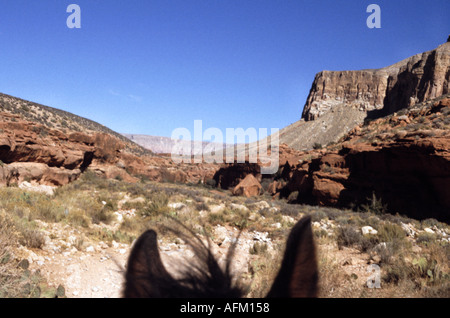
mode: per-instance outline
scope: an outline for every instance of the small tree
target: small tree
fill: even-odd
[[[383,204],[382,200],[377,198],[374,191],[373,193],[372,191],[372,198],[368,198],[368,203],[366,204],[361,205],[361,209],[359,209],[363,212],[371,212],[376,214],[379,215],[386,213],[388,208],[387,204]]]

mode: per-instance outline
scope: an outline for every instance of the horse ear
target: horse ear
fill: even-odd
[[[163,265],[158,248],[157,241],[157,236],[156,232],[152,230],[148,230],[138,238],[133,247],[129,257],[125,277],[124,297],[130,298],[151,297],[165,297],[164,292],[165,288],[161,288],[161,282],[165,282],[169,283],[174,281]]]
[[[311,218],[308,216],[301,219],[292,229],[287,240],[285,252],[280,269],[268,294],[267,297],[316,297],[318,286],[318,272],[315,248],[311,226]]]

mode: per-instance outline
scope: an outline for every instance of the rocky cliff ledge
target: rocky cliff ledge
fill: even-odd
[[[413,56],[390,66],[381,69],[353,71],[323,71],[317,74],[314,80],[301,117],[307,121],[314,120],[323,115],[336,106],[344,104],[367,112],[380,110],[382,115],[387,115],[406,107],[450,93],[450,41],[441,45],[436,49]]]

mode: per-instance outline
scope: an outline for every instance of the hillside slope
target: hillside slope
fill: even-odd
[[[56,186],[64,185],[78,178],[85,169],[90,169],[108,178],[116,178],[132,182],[136,181],[142,177],[157,181],[161,180],[196,183],[201,182],[214,175],[214,165],[195,165],[185,164],[175,165],[169,157],[159,156],[133,142],[127,138],[98,123],[61,110],[26,101],[22,99],[0,93],[0,185],[20,184],[25,181],[43,185]]]
[[[79,116],[63,110],[43,105],[8,95],[0,93],[0,111],[6,113],[13,115],[18,115],[21,119],[40,124],[47,128],[59,130],[63,132],[82,132],[87,134],[98,133],[105,133],[111,135],[124,142],[126,149],[135,154],[141,155],[143,154],[150,155],[151,152],[114,131],[109,128],[89,119]]]

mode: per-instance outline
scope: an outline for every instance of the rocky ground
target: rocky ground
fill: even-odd
[[[447,225],[434,221],[422,222],[400,217],[383,217],[370,213],[357,213],[335,209],[296,205],[286,205],[281,201],[273,201],[265,197],[252,200],[234,197],[222,192],[220,196],[213,190],[202,190],[181,200],[179,195],[172,196],[166,207],[180,218],[207,218],[213,251],[218,259],[223,262],[229,247],[236,238],[240,227],[233,216],[243,212],[249,224],[241,231],[233,264],[234,271],[250,288],[249,297],[262,297],[278,267],[287,233],[296,221],[307,214],[312,216],[321,278],[320,297],[427,297],[429,290],[435,291],[441,297],[449,294],[448,264],[443,261],[448,255],[450,229]],[[108,223],[89,224],[88,228],[64,222],[49,222],[38,219],[34,221],[44,238],[44,243],[39,249],[20,245],[14,253],[17,260],[27,259],[30,264],[29,270],[40,273],[53,289],[61,285],[65,288],[65,296],[71,298],[113,298],[121,296],[123,273],[133,241],[105,239],[91,233],[117,233],[127,221],[140,219],[139,210],[127,207],[127,202],[142,202],[142,197],[124,194],[113,214],[114,218]],[[184,241],[162,232],[159,236],[159,246],[163,261],[169,271],[175,274],[186,264],[194,261],[194,255]],[[407,275],[413,275],[417,269],[417,262],[436,262],[439,266],[424,268],[426,274],[411,278],[397,277],[400,282],[394,283],[387,278],[397,262],[405,259],[412,272]],[[371,265],[380,266],[381,289],[369,289],[366,284],[373,274]],[[365,238],[376,238],[376,243],[366,250],[360,247]],[[203,208],[193,208],[192,201],[201,194],[203,198]],[[386,225],[394,224],[401,233],[386,234]],[[402,241],[401,252],[390,251],[396,239]],[[342,229],[353,229],[354,238],[342,236]],[[441,258],[433,256],[430,249],[440,249]],[[225,217],[220,223],[211,221],[215,215]],[[438,284],[431,283],[428,276],[431,272]],[[182,185],[169,185],[173,188],[184,189]],[[195,222],[188,224],[196,228]],[[404,287],[401,282],[409,282]]]
[[[131,244],[118,243],[114,241],[110,244],[101,241],[96,245],[90,245],[80,250],[73,246],[70,241],[76,240],[77,235],[71,235],[67,240],[55,239],[47,241],[45,247],[39,251],[32,251],[25,248],[19,249],[31,264],[30,268],[34,270],[40,270],[50,283],[55,286],[62,284],[65,288],[67,297],[74,298],[116,298],[121,297],[124,271],[130,251]],[[167,243],[161,242],[160,249],[162,257],[169,271],[176,274],[179,263],[193,258],[193,252],[184,244]],[[236,267],[244,268],[249,257],[248,251],[251,243],[255,241],[271,241],[258,233],[245,233],[246,238],[241,237],[241,242],[238,247],[238,253],[234,263]],[[224,258],[228,247],[233,237],[229,236],[233,231],[227,231],[223,226],[216,229],[223,234],[225,243],[221,249],[218,245],[214,246],[218,256]],[[59,231],[54,227],[49,231],[54,235]],[[251,234],[255,238],[249,238]]]

